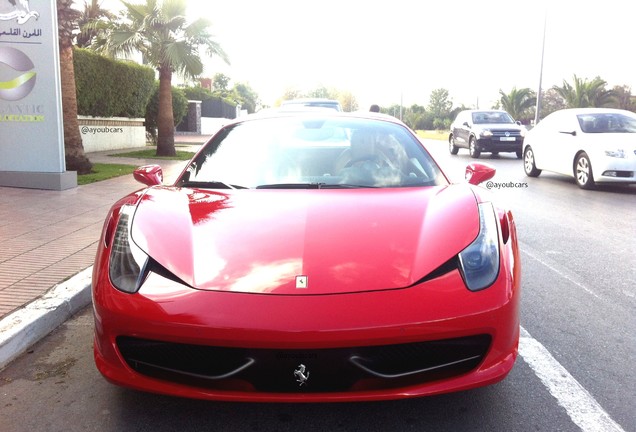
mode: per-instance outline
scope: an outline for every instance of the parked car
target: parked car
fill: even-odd
[[[340,101],[323,98],[302,98],[298,99],[286,100],[281,103],[280,109],[286,111],[298,111],[316,108],[334,110],[340,112],[342,108],[339,102]]]
[[[237,401],[319,402],[364,401],[422,396],[469,389],[498,382],[509,373],[517,356],[519,335],[520,259],[513,213],[495,204],[487,190],[476,185],[493,177],[495,168],[474,162],[466,168],[467,182],[451,185],[420,140],[407,126],[390,116],[314,111],[245,117],[225,126],[202,147],[171,186],[162,184],[162,169],[155,164],[135,170],[135,178],[148,186],[117,201],[108,213],[97,251],[92,280],[95,333],[94,355],[98,370],[112,383],[145,391],[195,398]]]
[[[602,108],[562,109],[549,115],[528,132],[524,145],[524,169],[527,176],[536,177],[544,170],[574,177],[578,186],[584,189],[593,188],[596,183],[636,183],[636,114],[625,110]]]
[[[501,152],[511,152],[516,153],[517,158],[521,159],[523,142],[527,129],[519,121],[515,121],[507,112],[500,110],[464,110],[459,113],[451,125],[448,139],[450,153],[456,155],[461,147],[468,149],[471,157],[478,158],[482,152],[489,152],[495,155]]]

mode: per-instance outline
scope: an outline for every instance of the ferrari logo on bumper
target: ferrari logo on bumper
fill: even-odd
[[[304,364],[300,364],[296,369],[294,372],[294,376],[296,377],[296,381],[299,382],[299,386],[303,386],[307,381],[309,377],[310,372],[306,370],[306,366]]]

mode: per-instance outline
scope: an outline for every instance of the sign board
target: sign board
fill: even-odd
[[[1,0],[0,5],[0,186],[27,187],[58,190],[76,186],[76,173],[65,173],[65,166],[58,40],[57,9],[55,0]]]

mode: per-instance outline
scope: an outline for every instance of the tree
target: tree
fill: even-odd
[[[615,97],[616,103],[616,107],[618,108],[636,112],[636,96],[631,94],[631,87],[624,85],[622,86],[614,86],[613,90]]]
[[[506,111],[516,120],[527,121],[534,117],[533,110],[537,101],[535,92],[529,88],[518,89],[515,87],[507,94],[500,89],[500,100],[502,109]]]
[[[277,100],[276,106],[280,105],[280,102],[286,100],[291,100],[296,99],[302,97],[302,93],[299,89],[290,87],[291,88],[286,88],[282,96],[278,102]]]
[[[174,143],[174,117],[172,109],[172,76],[174,72],[192,79],[197,77],[204,71],[199,52],[200,48],[205,48],[207,56],[218,56],[228,63],[228,58],[226,54],[208,31],[209,23],[206,19],[200,18],[190,23],[186,22],[186,0],[146,0],[146,4],[133,4],[122,1],[125,7],[124,20],[110,23],[93,42],[92,47],[96,50],[111,56],[119,54],[129,55],[135,52],[141,52],[145,64],[149,64],[158,71],[160,87],[159,94],[157,156],[172,156],[176,154]]]
[[[339,92],[336,98],[339,102],[345,112],[353,112],[359,109],[359,104],[354,94],[349,91],[343,91]]]
[[[307,97],[312,98],[319,98],[334,99],[333,94],[333,93],[324,86],[321,85],[307,94]]]
[[[553,88],[564,100],[568,108],[603,107],[611,105],[615,103],[615,95],[613,90],[606,90],[607,83],[598,76],[592,80],[582,79],[574,75],[573,78],[573,85],[564,80],[562,86],[554,86]]]
[[[232,92],[235,100],[236,100],[240,103],[242,108],[248,111],[248,113],[254,113],[258,104],[259,106],[259,98],[256,92],[246,83],[238,83],[234,85]]]
[[[449,94],[448,90],[443,88],[439,88],[434,90],[431,92],[428,110],[434,117],[443,119],[448,117],[450,112],[452,108],[452,102],[449,98]]]
[[[222,73],[218,73],[214,75],[212,85],[212,90],[215,95],[222,97],[227,97],[230,91],[229,88],[230,78]]]
[[[92,164],[85,154],[79,127],[76,92],[75,76],[73,58],[73,31],[76,27],[79,12],[72,8],[73,0],[57,0],[58,31],[59,35],[60,63],[61,85],[63,120],[64,141],[66,169],[70,171],[75,171],[79,174],[86,174],[91,172]]]
[[[567,108],[564,100],[554,88],[550,88],[543,92],[542,93],[542,98],[540,115],[540,119],[544,118],[551,113],[559,110]]]
[[[145,120],[146,136],[155,146],[157,142],[157,133],[159,102],[159,85],[155,81],[155,88],[149,101],[146,108]],[[172,98],[172,111],[174,115],[174,126],[177,126],[181,122],[188,112],[188,99],[184,90],[172,86],[171,92]]]
[[[92,28],[87,27],[87,24],[99,21],[113,20],[117,17],[113,13],[101,7],[101,0],[91,0],[90,4],[85,0],[84,3],[84,9],[80,11],[77,23],[81,32],[76,36],[76,45],[82,48],[88,48],[91,44],[93,39],[98,33],[97,26],[93,26]]]

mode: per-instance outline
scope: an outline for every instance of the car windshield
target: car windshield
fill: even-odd
[[[585,133],[636,133],[636,117],[632,117],[619,113],[588,113],[576,115],[582,131]]]
[[[481,112],[472,112],[472,119],[474,124],[508,124],[515,123],[513,118],[509,114],[505,112],[495,111],[485,111]]]
[[[211,139],[191,162],[176,184],[185,187],[220,188],[269,188],[284,189],[313,188],[317,189],[328,188],[427,186],[447,184],[447,180],[429,154],[413,134],[404,126],[388,121],[341,116],[317,115],[309,116],[301,115],[254,119],[227,126]]]

